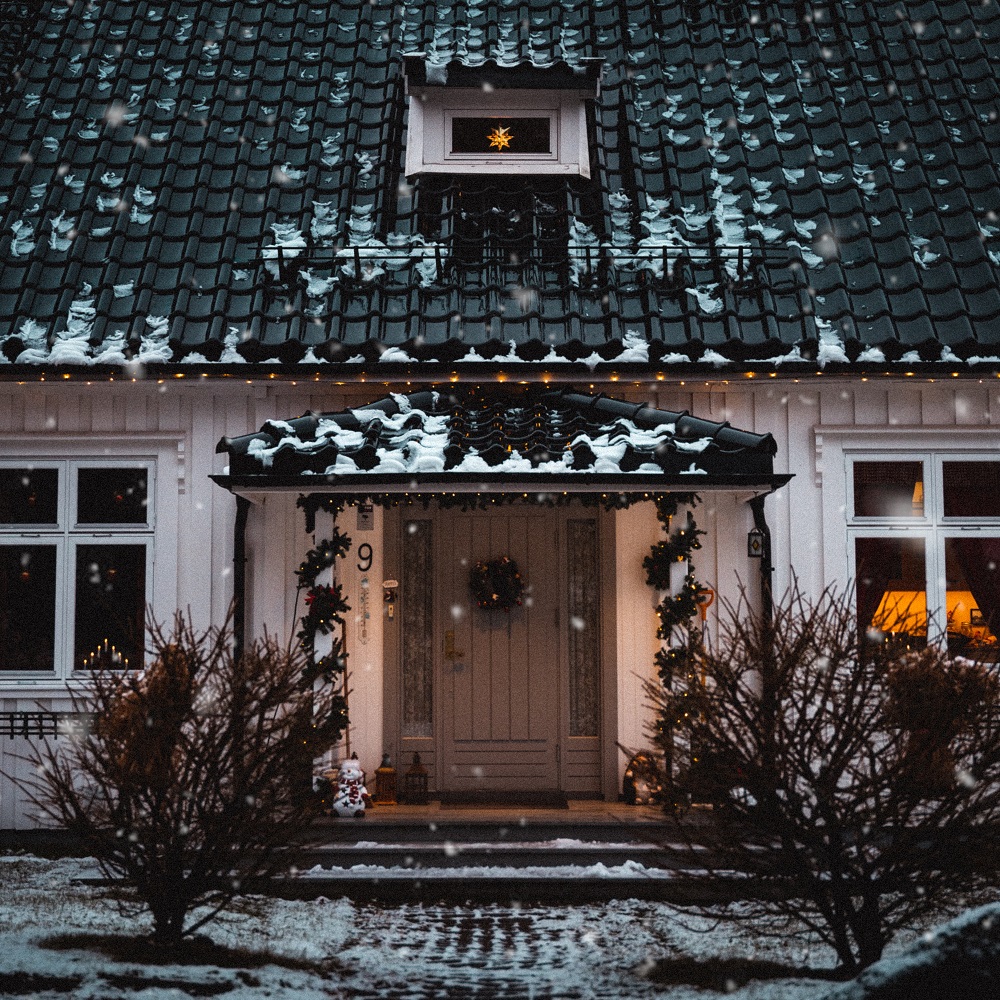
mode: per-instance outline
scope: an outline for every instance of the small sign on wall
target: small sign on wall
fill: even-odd
[[[362,531],[374,530],[374,517],[373,504],[368,504],[362,503],[357,506],[357,530]]]

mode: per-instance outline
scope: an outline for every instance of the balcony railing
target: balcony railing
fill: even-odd
[[[38,710],[21,712],[13,711],[0,712],[0,738],[6,737],[12,740],[16,738],[38,739],[42,738],[83,735],[88,731],[93,717],[88,713],[55,712]]]

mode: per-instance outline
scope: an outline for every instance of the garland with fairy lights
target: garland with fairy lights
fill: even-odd
[[[296,636],[307,660],[306,674],[309,681],[321,678],[330,683],[336,675],[345,673],[347,656],[340,635],[334,630],[344,622],[343,614],[351,608],[344,599],[342,587],[339,583],[318,585],[317,580],[321,572],[333,566],[336,560],[345,556],[351,545],[351,539],[335,527],[333,537],[321,542],[308,553],[296,572],[299,595],[304,591],[305,614],[300,620],[300,629]],[[317,661],[315,645],[317,635],[331,635],[331,650]]]
[[[686,723],[692,716],[694,703],[699,700],[700,684],[692,660],[692,654],[702,640],[701,630],[695,624],[699,611],[699,595],[705,591],[689,567],[683,582],[676,594],[667,594],[657,607],[659,621],[656,636],[667,643],[654,654],[658,677],[663,689],[673,695],[663,703],[669,707],[657,721],[660,744],[666,754],[667,774],[672,768],[670,730]],[[655,498],[657,517],[667,536],[653,546],[643,562],[648,584],[660,591],[670,591],[671,567],[678,562],[689,562],[693,552],[701,548],[699,537],[705,534],[698,528],[689,510],[683,526],[672,530],[672,523],[681,505],[691,507],[700,502],[697,494],[663,494]]]
[[[504,556],[499,559],[477,562],[470,572],[470,589],[476,603],[480,608],[490,610],[502,610],[509,613],[512,608],[521,605],[524,587],[522,577],[516,563],[508,556]]]
[[[400,507],[419,507],[425,511],[433,505],[440,509],[458,509],[462,511],[496,509],[503,505],[526,502],[553,508],[575,503],[590,507],[600,506],[609,511],[626,509],[636,503],[653,500],[660,495],[654,492],[610,491],[599,493],[587,493],[542,490],[527,492],[466,492],[440,493],[424,492],[355,494],[317,493],[299,495],[296,505],[305,512],[306,532],[314,532],[316,514],[321,511],[335,517],[351,505],[363,501],[388,509]]]

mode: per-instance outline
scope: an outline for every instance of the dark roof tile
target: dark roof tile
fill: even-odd
[[[598,2],[559,9],[529,0],[526,23],[506,9],[351,1],[330,9],[299,0],[270,4],[178,0],[167,9],[108,0],[99,7],[52,7],[38,23],[0,128],[0,295],[7,304],[0,336],[14,336],[29,321],[52,333],[65,327],[68,307],[91,286],[96,299],[95,340],[122,325],[131,300],[135,330],[146,329],[148,316],[166,315],[180,345],[223,342],[230,326],[253,330],[260,343],[346,344],[349,350],[323,349],[329,359],[352,355],[369,337],[390,344],[449,340],[460,326],[464,344],[539,343],[570,359],[574,339],[590,354],[633,331],[684,354],[690,344],[767,343],[779,358],[810,329],[811,296],[788,292],[788,271],[771,251],[781,247],[804,259],[819,318],[837,326],[855,313],[866,342],[889,336],[911,343],[940,320],[942,343],[961,335],[988,348],[1000,339],[996,319],[1000,249],[988,213],[1000,210],[998,86],[1000,19],[996,6],[948,0],[911,5],[906,19],[891,0],[832,8],[833,21],[752,23],[705,4],[696,23],[679,5]],[[512,307],[504,281],[478,292],[447,270],[426,285],[413,267],[391,271],[362,290],[330,261],[300,261],[273,281],[260,258],[278,223],[311,239],[316,202],[329,203],[331,241],[351,235],[359,210],[370,211],[372,238],[414,240],[430,185],[424,177],[413,184],[416,201],[398,196],[406,118],[401,92],[403,51],[465,62],[472,76],[493,59],[497,82],[512,64],[540,63],[566,75],[583,55],[605,60],[590,184],[572,181],[551,192],[564,218],[582,219],[619,256],[595,269],[595,290],[556,280],[533,307]],[[674,231],[697,248],[744,246],[762,260],[753,297],[735,298],[711,267],[689,269],[679,295],[643,281],[626,256],[640,241],[677,247],[677,238],[650,235],[637,222],[661,198]],[[67,250],[55,250],[49,235],[61,212],[76,231]],[[305,296],[306,269],[334,285],[324,302]],[[839,241],[832,254],[812,243],[831,229]],[[964,291],[968,315],[957,326],[954,313]],[[67,163],[74,187],[57,179],[58,164]],[[132,300],[108,292],[134,281]],[[629,198],[625,212],[610,203],[619,190]],[[121,175],[117,190],[101,184],[107,173]],[[687,230],[682,216],[706,220]]]
[[[343,481],[369,482],[374,488],[401,483],[410,490],[424,482],[474,479],[501,485],[505,480],[569,482],[582,471],[626,487],[631,473],[643,487],[717,482],[765,484],[771,480],[776,446],[770,435],[760,435],[678,412],[656,410],[644,405],[579,393],[572,389],[551,390],[535,386],[525,390],[510,389],[412,393],[406,396],[394,395],[362,407],[337,413],[310,414],[288,421],[266,422],[257,433],[220,440],[217,450],[229,454],[230,468],[221,481],[236,488],[290,487],[336,489]]]

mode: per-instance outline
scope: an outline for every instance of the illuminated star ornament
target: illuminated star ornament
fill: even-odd
[[[506,126],[498,126],[487,136],[491,147],[495,147],[499,152],[510,146],[510,142],[514,138]]]

